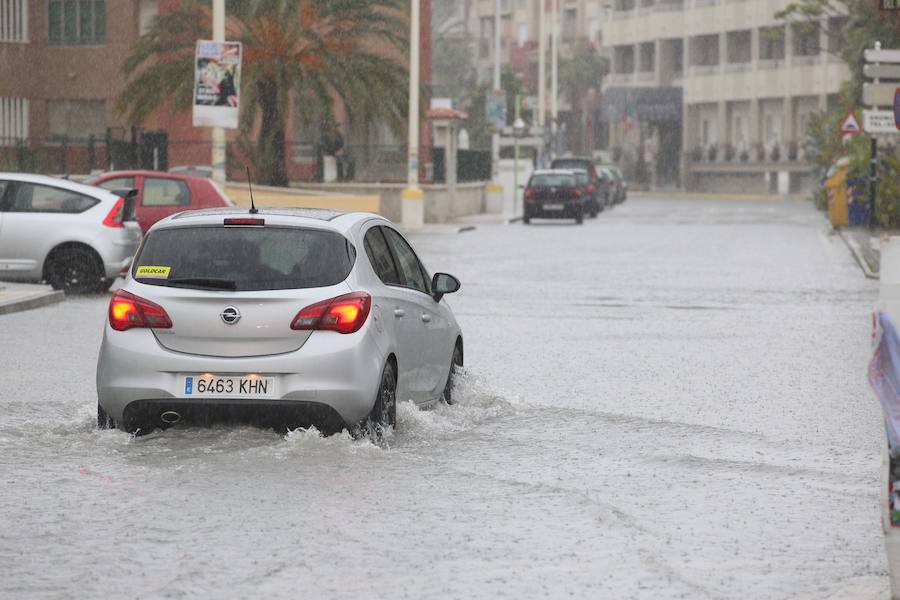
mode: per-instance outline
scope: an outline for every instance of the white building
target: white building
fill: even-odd
[[[664,181],[673,173],[672,164],[660,164],[665,149],[671,162],[673,141],[654,127],[653,104],[656,97],[670,102],[681,93],[681,170],[686,188],[704,190],[731,189],[756,192],[797,191],[809,185],[809,168],[803,161],[803,146],[810,113],[833,106],[840,84],[850,76],[839,55],[845,16],[823,20],[817,28],[787,27],[774,17],[791,0],[615,0],[603,24],[603,44],[611,49],[612,71],[604,86],[612,132],[610,145],[623,144],[634,126],[626,107],[613,105],[627,88],[644,88],[632,93],[637,120],[646,122],[643,131],[645,158],[654,158],[656,175]],[[651,113],[645,121],[639,113],[646,102]]]

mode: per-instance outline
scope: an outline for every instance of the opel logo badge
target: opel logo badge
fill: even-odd
[[[225,324],[232,325],[236,323],[240,320],[241,316],[240,311],[236,307],[232,306],[226,306],[220,314],[221,318]]]

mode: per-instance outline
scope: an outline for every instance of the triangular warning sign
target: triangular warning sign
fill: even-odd
[[[860,132],[861,128],[855,114],[855,113],[850,112],[844,121],[841,127],[841,132],[844,134],[855,134]]]

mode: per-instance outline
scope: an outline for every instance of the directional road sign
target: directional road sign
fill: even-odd
[[[874,134],[897,134],[898,132],[895,122],[894,116],[894,112],[890,110],[878,110],[880,111],[865,110],[863,113],[863,128],[867,133]]]
[[[897,83],[881,83],[877,84],[871,83],[863,83],[863,104],[871,106],[893,106],[895,91],[897,87]]]
[[[869,78],[876,79],[881,79],[900,80],[900,65],[880,64],[876,65],[872,64],[866,64],[864,67],[864,75]]]
[[[867,49],[864,53],[865,61],[871,63],[890,63],[895,64],[900,63],[900,50],[883,50]]]

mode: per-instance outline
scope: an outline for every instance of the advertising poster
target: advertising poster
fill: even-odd
[[[196,45],[193,108],[193,126],[238,128],[240,91],[241,47],[240,42],[217,42],[206,40],[199,40]]]

